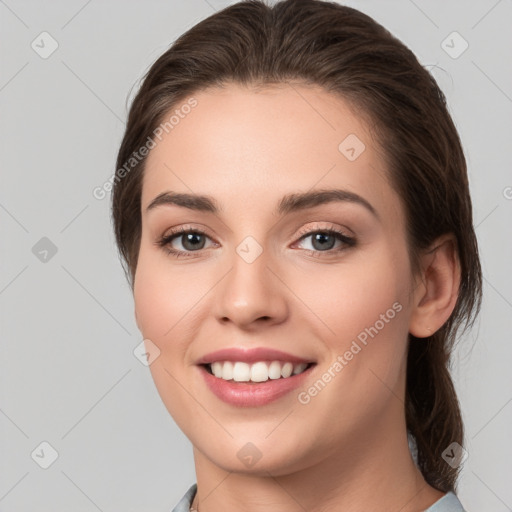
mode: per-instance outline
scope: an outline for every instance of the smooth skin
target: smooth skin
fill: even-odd
[[[437,239],[434,250],[423,255],[421,275],[412,277],[405,236],[405,218],[400,199],[388,181],[382,153],[363,120],[346,101],[314,85],[285,84],[256,89],[232,84],[196,93],[197,106],[175,126],[149,154],[143,182],[141,206],[142,234],[134,285],[135,314],[141,334],[159,348],[160,356],[149,366],[158,391],[170,414],[192,443],[199,492],[193,504],[202,512],[313,512],[370,510],[412,512],[424,510],[445,495],[427,484],[413,462],[408,446],[404,410],[405,375],[408,332],[419,338],[429,336],[443,325],[455,307],[461,272],[451,236]],[[228,347],[272,347],[316,362],[306,386],[262,407],[239,408],[221,401],[206,386],[195,362],[206,353]],[[363,331],[371,326],[398,301],[403,307],[307,405],[299,402],[297,394],[315,383]],[[283,195],[323,189],[342,189],[358,194],[372,205],[377,215],[354,201],[331,202],[281,216],[274,213]],[[213,197],[220,209],[216,214],[168,204],[145,210],[155,197],[164,192],[199,194]],[[179,232],[170,246],[187,254],[178,258],[156,242],[174,228],[204,231],[192,247]],[[314,243],[314,233],[335,229],[356,238],[356,245],[350,246],[335,238],[329,249]],[[364,143],[366,149],[352,162],[337,148],[350,133]],[[235,250],[250,235],[264,252],[249,264]],[[249,442],[262,454],[258,462],[249,468],[236,454]]]

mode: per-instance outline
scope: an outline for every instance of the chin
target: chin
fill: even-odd
[[[318,451],[312,448],[306,451],[303,443],[302,450],[298,452],[297,436],[286,435],[288,443],[283,444],[284,439],[277,436],[272,440],[264,440],[264,436],[259,435],[254,442],[250,441],[250,434],[239,439],[231,438],[221,443],[216,442],[214,447],[210,445],[204,446],[204,442],[193,443],[196,450],[213,464],[227,472],[257,476],[283,476],[304,469],[313,462],[313,454],[319,456]],[[263,437],[262,441],[257,440]],[[312,456],[308,456],[309,451]]]

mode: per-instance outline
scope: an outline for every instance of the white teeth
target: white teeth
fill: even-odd
[[[281,374],[283,378],[287,378],[290,377],[293,371],[293,367],[292,363],[288,362],[284,364],[281,370]]]
[[[277,361],[273,361],[269,366],[268,372],[269,378],[274,380],[277,379],[281,378],[281,364]]]
[[[221,377],[225,380],[229,380],[233,379],[233,363],[229,361],[226,361],[223,365],[222,373]]]
[[[233,380],[239,382],[246,382],[250,380],[251,373],[250,372],[250,368],[249,364],[242,362],[235,362],[233,369]]]
[[[212,373],[217,377],[222,377],[223,370],[223,366],[221,362],[213,362],[211,366]]]
[[[214,376],[226,380],[233,380],[236,382],[265,382],[270,379],[275,380],[281,378],[285,378],[302,373],[308,367],[307,363],[292,364],[291,362],[287,362],[273,361],[268,364],[262,361],[251,364],[243,362],[217,361],[209,365]]]
[[[251,366],[251,370],[250,374],[251,376],[251,381],[256,382],[263,382],[267,381],[269,377],[268,372],[268,367],[266,363],[262,362],[257,362]]]
[[[293,375],[299,374],[303,372],[306,368],[307,367],[307,363],[300,363],[302,364],[295,365],[293,369]]]

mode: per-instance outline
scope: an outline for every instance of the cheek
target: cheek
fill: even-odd
[[[197,411],[194,411],[188,395],[183,389],[183,385],[186,381],[187,369],[184,363],[186,356],[188,335],[183,332],[193,322],[190,317],[190,311],[198,298],[193,286],[185,286],[179,272],[170,272],[165,267],[165,259],[149,250],[141,249],[134,284],[134,301],[140,330],[144,339],[149,340],[161,350],[158,356],[149,367],[156,388],[165,406],[170,414],[185,432],[190,431],[189,418],[197,417]]]
[[[326,358],[322,361],[324,373],[302,390],[301,401],[308,416],[312,433],[329,425],[329,432],[342,438],[371,427],[383,416],[389,408],[399,407],[402,402],[395,397],[402,395],[402,390],[407,348],[408,311],[402,291],[407,284],[397,279],[397,271],[384,265],[360,272],[354,269],[345,275],[340,272],[338,283],[333,282],[332,274],[316,281],[321,287],[302,296],[322,321],[316,321],[327,351]],[[333,411],[346,411],[341,415],[333,414]],[[299,293],[308,293],[306,286]]]
[[[329,385],[330,391],[316,404],[321,408],[331,400],[341,406],[373,414],[380,410],[390,397],[390,389],[400,392],[401,380],[406,357],[409,311],[407,306],[409,285],[408,260],[405,251],[381,247],[376,251],[368,254],[351,265],[348,261],[335,271],[331,265],[316,271],[314,277],[305,282],[303,277],[297,280],[293,290],[314,313],[306,312],[310,329],[313,322],[318,326],[317,336],[321,338],[327,349],[326,358],[323,362],[336,376]],[[348,389],[356,390],[348,395],[344,392]],[[341,363],[336,368],[332,368],[336,362]]]
[[[170,272],[164,257],[153,249],[141,248],[134,283],[134,302],[140,328],[144,337],[151,339],[160,346],[164,340],[173,338],[180,327],[180,319],[186,319],[186,315],[197,301],[197,289],[189,282],[185,281],[184,273],[178,271]]]
[[[305,279],[303,273],[290,274],[289,280],[294,281],[293,290],[303,304],[296,304],[321,326],[326,339],[341,341],[351,339],[380,320],[382,314],[385,318],[392,317],[393,321],[385,323],[387,328],[392,324],[403,329],[406,293],[409,285],[403,260],[393,262],[393,256],[386,259],[381,254],[378,258],[365,257],[353,263],[348,262],[338,266],[326,265],[304,273],[310,277]],[[395,302],[402,304],[402,313],[398,316],[392,307]]]

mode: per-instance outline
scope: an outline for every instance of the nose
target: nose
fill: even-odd
[[[216,318],[223,323],[231,323],[244,330],[251,330],[263,325],[267,326],[282,323],[288,315],[288,303],[286,293],[287,289],[282,279],[280,279],[270,259],[264,251],[258,258],[250,263],[246,261],[235,252],[232,267],[216,289],[216,295],[213,308]]]

